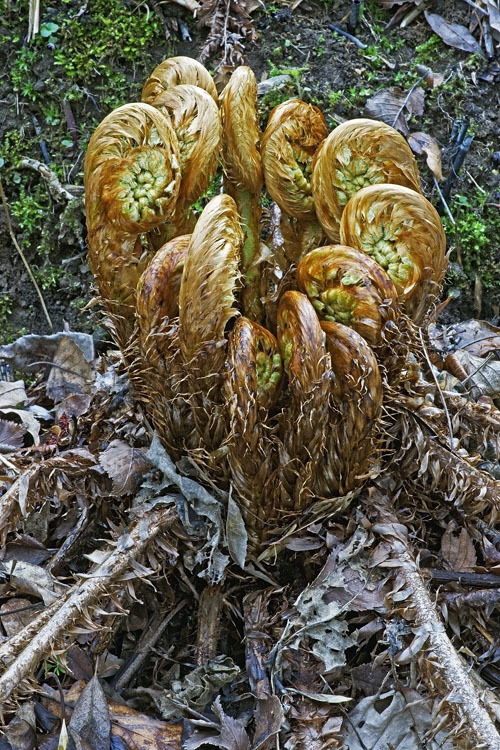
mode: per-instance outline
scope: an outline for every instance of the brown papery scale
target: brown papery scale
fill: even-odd
[[[420,192],[420,181],[417,163],[407,142],[399,132],[385,123],[363,118],[346,121],[334,129],[321,145],[315,155],[313,163],[311,183],[317,217],[330,241],[338,242],[340,238],[340,222],[343,210],[349,199],[362,188],[373,184],[388,183],[401,185]]]
[[[333,429],[329,431],[325,445],[323,471],[318,476],[318,483],[315,487],[317,494],[324,496],[343,495],[357,488],[370,469],[376,448],[376,430],[381,413],[383,393],[380,373],[375,355],[365,340],[355,331],[339,323],[323,321],[321,327],[326,336],[326,346],[331,358],[331,367],[335,377],[331,389],[332,407],[335,413]]]
[[[354,329],[372,346],[380,343],[383,325],[389,320],[393,320],[399,307],[397,293],[394,285],[381,266],[364,253],[347,246],[337,245],[330,245],[313,250],[301,259],[297,269],[297,280],[299,288],[307,294],[321,320],[341,323]]]
[[[229,411],[228,461],[235,498],[242,510],[248,532],[251,549],[255,549],[265,536],[268,523],[272,516],[272,493],[269,485],[276,466],[276,458],[274,448],[269,432],[269,411],[277,401],[282,381],[282,363],[277,340],[269,331],[247,318],[238,318],[229,336],[228,351],[224,381],[224,392]]]
[[[437,293],[447,267],[446,252],[446,238],[439,215],[433,206],[420,194],[410,189],[397,185],[382,184],[363,188],[350,199],[342,216],[340,231],[342,243],[356,248],[368,254],[385,269],[395,286],[406,311],[415,322],[421,323],[428,309],[431,297]]]
[[[169,120],[149,104],[128,104],[115,110],[102,121],[91,137],[85,159],[85,186],[89,265],[95,277],[104,302],[113,319],[117,341],[122,349],[127,345],[133,325],[137,283],[150,258],[141,241],[141,234],[148,232],[166,221],[174,211],[180,184],[180,162],[178,142]]]
[[[158,65],[147,80],[142,91],[142,101],[151,103],[161,91],[168,89],[181,84],[189,84],[197,86],[207,91],[217,104],[219,99],[214,81],[204,66],[195,59],[184,56],[175,56],[167,59]]]
[[[179,143],[180,155],[181,182],[175,211],[169,222],[158,230],[156,235],[152,234],[151,239],[157,245],[173,236],[192,230],[195,222],[195,216],[189,213],[189,209],[207,189],[215,174],[219,160],[222,141],[222,127],[217,106],[213,99],[205,90],[191,84],[183,84],[161,91],[154,97],[150,97],[150,103],[170,119]]]

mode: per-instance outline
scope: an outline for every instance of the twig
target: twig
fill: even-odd
[[[433,178],[434,184],[443,207],[449,218],[454,227],[456,224],[450,209],[443,195],[438,182],[434,174],[433,173]]]
[[[84,612],[88,612],[103,596],[109,597],[114,588],[119,584],[121,576],[132,567],[134,560],[141,555],[156,536],[176,520],[176,511],[171,507],[158,510],[154,509],[147,510],[142,517],[113,544],[102,550],[104,562],[95,566],[85,580],[76,583],[56,602],[57,607],[56,611],[8,667],[0,677],[0,704],[5,701],[20,684],[24,680],[34,671],[39,661],[44,658],[67,633],[69,628],[77,622]],[[3,651],[8,644],[8,640],[2,646]]]
[[[367,45],[359,40],[358,38],[354,36],[340,28],[330,23],[327,24],[327,28],[341,35],[353,42],[358,48],[363,49],[367,49]]]
[[[178,612],[187,604],[187,600],[183,598],[165,617],[165,613],[159,613],[158,617],[154,617],[151,623],[140,639],[135,652],[123,669],[118,673],[113,681],[113,689],[119,693],[130,681],[134,675],[140,668],[148,656],[150,651],[156,644],[168,625]]]
[[[405,28],[422,13],[425,8],[425,3],[422,4],[412,9],[403,19],[400,24],[400,28],[404,29]]]
[[[419,334],[425,358],[435,384],[440,396],[446,416],[450,439],[450,451],[454,451],[454,445],[455,441],[453,435],[453,430],[450,416],[444,395],[435,374],[425,343],[421,329],[419,329]]]
[[[75,200],[75,196],[63,187],[55,173],[45,164],[37,160],[26,157],[19,162],[19,166],[33,169],[39,172],[46,181],[51,192],[56,200],[66,200],[68,201]]]
[[[42,308],[51,331],[55,331],[42,295],[39,287],[21,248],[18,243],[13,230],[3,185],[1,178],[0,179],[0,196],[4,209],[9,233],[16,249],[19,254],[31,280],[34,286],[41,303]]]
[[[449,694],[448,704],[465,726],[474,745],[479,745],[490,750],[500,750],[500,737],[487,711],[481,703],[468,672],[452,644],[438,615],[434,604],[430,597],[408,541],[406,528],[399,523],[387,498],[378,493],[377,498],[378,522],[371,529],[382,536],[391,549],[391,566],[397,563],[405,582],[405,588],[409,593],[409,604],[415,613],[415,624],[421,634],[427,635],[430,653],[426,657],[427,664],[432,663],[432,668]]]
[[[492,574],[464,572],[458,571],[445,571],[437,569],[428,568],[421,571],[427,573],[431,576],[432,580],[440,584],[452,583],[458,583],[458,585],[492,589],[500,588],[500,576]]]
[[[400,116],[408,102],[413,92],[420,83],[425,80],[425,79],[429,74],[427,70],[424,74],[423,73],[412,86],[409,91],[397,113],[392,124],[392,127],[396,127],[396,124]]]
[[[217,653],[217,646],[219,638],[220,624],[220,618],[223,601],[222,585],[218,584],[216,585],[207,585],[202,592],[199,602],[198,609],[197,657],[197,666],[203,665],[215,657]]]

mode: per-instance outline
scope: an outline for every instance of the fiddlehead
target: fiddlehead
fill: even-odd
[[[150,237],[156,246],[172,236],[191,231],[194,224],[194,217],[189,217],[189,209],[208,187],[216,171],[219,158],[222,138],[222,128],[218,109],[213,99],[205,90],[193,85],[183,84],[161,91],[154,97],[149,98],[150,103],[170,119],[179,143],[180,155],[181,182],[175,212],[168,224],[161,227],[159,231]]]
[[[221,114],[224,134],[223,150],[224,188],[235,201],[242,220],[242,227],[245,237],[242,252],[243,279],[244,285],[242,296],[243,311],[255,320],[261,320],[263,316],[262,305],[260,299],[260,270],[256,262],[259,256],[260,244],[259,224],[261,215],[260,196],[263,184],[263,175],[261,158],[259,149],[261,136],[258,119],[257,98],[257,84],[253,71],[245,66],[240,66],[233,73],[221,96]]]
[[[314,155],[321,142],[329,135],[323,115],[317,107],[298,100],[291,100],[279,105],[272,111],[262,140],[261,150],[266,188],[284,213],[292,217],[299,226],[297,231],[299,239],[297,245],[288,244],[287,253],[292,260],[297,260],[304,251],[300,239],[305,231],[311,232],[315,226],[315,241],[306,248],[310,249],[318,244],[322,233],[316,218],[310,180]],[[286,229],[283,235],[287,242]]]
[[[97,281],[100,293],[113,320],[119,345],[125,348],[131,331],[135,307],[135,297],[137,282],[148,261],[148,254],[143,251],[140,235],[161,224],[173,213],[178,194],[180,179],[178,142],[169,121],[155,109],[146,104],[129,104],[119,108],[106,117],[97,128],[90,141],[85,160],[86,208],[90,267]]]
[[[225,396],[229,411],[228,461],[235,495],[242,508],[251,545],[254,549],[265,535],[266,525],[272,514],[272,494],[268,488],[275,465],[273,445],[269,436],[268,414],[278,397],[282,379],[282,364],[277,341],[269,331],[249,319],[243,317],[238,319],[229,336],[224,385]]]
[[[359,190],[372,184],[387,183],[402,185],[420,192],[420,182],[418,168],[414,157],[406,141],[398,131],[382,122],[361,118],[348,121],[336,127],[323,142],[314,156],[311,184],[317,216],[326,234],[332,242],[338,242],[340,237],[340,222],[343,210],[349,199]]]
[[[444,276],[446,268],[446,239],[439,215],[432,205],[420,194],[403,186],[381,184],[363,188],[350,199],[342,216],[340,232],[342,243],[358,248],[369,255],[385,269],[395,286],[408,314],[417,323],[421,322],[428,308],[429,297],[438,287]]]
[[[144,85],[141,98],[145,102],[152,104],[154,99],[163,91],[181,84],[189,84],[197,86],[208,92],[216,104],[218,103],[218,95],[214,81],[204,66],[195,59],[183,56],[175,56],[167,59],[157,66]]]
[[[312,251],[302,258],[297,269],[297,281],[299,287],[309,298],[321,319],[341,323],[354,329],[372,346],[380,343],[383,327],[388,320],[393,320],[398,307],[397,292],[390,278],[381,267],[367,255],[350,247],[339,245],[329,245]]]

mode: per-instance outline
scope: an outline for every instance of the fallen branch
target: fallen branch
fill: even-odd
[[[452,644],[438,615],[408,541],[406,528],[399,523],[387,498],[380,493],[376,497],[378,523],[374,524],[372,530],[380,535],[388,546],[391,560],[387,563],[392,567],[396,563],[404,580],[404,586],[408,593],[405,610],[414,609],[415,627],[419,629],[419,633],[427,635],[428,652],[426,659],[427,664],[432,663],[433,676],[438,678],[449,695],[444,697],[467,733],[472,744],[492,750],[500,750],[500,737],[490,716],[482,704],[467,670]],[[430,682],[428,675],[422,674],[423,678]],[[435,689],[435,681],[428,687]]]
[[[33,169],[39,172],[40,174],[46,182],[53,197],[57,200],[64,200],[71,201],[76,199],[76,196],[63,187],[57,176],[47,165],[40,161],[25,157],[19,162],[19,166]]]
[[[148,510],[139,518],[129,531],[125,532],[114,544],[101,552],[105,560],[94,567],[85,580],[75,583],[58,601],[59,606],[49,619],[32,638],[0,677],[0,705],[4,702],[21,683],[35,670],[38,663],[51,652],[67,633],[70,627],[77,622],[85,611],[92,607],[104,596],[109,597],[124,573],[132,568],[133,561],[142,554],[155,537],[169,526],[177,518],[175,510],[171,507]],[[10,638],[2,646],[2,652],[8,650],[12,655],[12,647],[9,651]],[[18,641],[22,638],[22,631],[12,638]],[[22,630],[31,630],[30,626]]]

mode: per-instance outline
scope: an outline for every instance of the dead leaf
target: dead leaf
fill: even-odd
[[[87,361],[92,361],[95,356],[94,343],[91,335],[83,333],[67,331],[49,335],[37,335],[31,334],[21,337],[11,344],[0,346],[0,358],[5,360],[14,370],[27,371],[32,375],[34,370],[30,365],[36,361],[51,361],[62,338],[70,338],[82,351]]]
[[[134,448],[127,443],[118,439],[112,440],[106,450],[99,455],[99,463],[106,472],[113,480],[113,492],[119,496],[133,493],[145,472],[151,469],[151,464],[145,456],[145,451],[138,448]]]
[[[239,507],[230,496],[228,503],[226,525],[226,534],[228,549],[233,560],[242,568],[244,568],[246,559],[248,538],[244,522]]]
[[[45,605],[48,606],[67,590],[67,587],[60,583],[47,571],[41,567],[24,562],[14,560],[3,563],[5,569],[10,575],[10,581],[15,590],[24,593],[30,594],[42,599]]]
[[[489,15],[489,23],[491,28],[493,32],[496,32],[495,39],[500,33],[500,11],[499,7],[494,4],[492,0],[487,0],[486,3]]]
[[[426,153],[426,163],[438,181],[442,180],[441,152],[437,141],[431,136],[423,132],[409,133],[407,140],[413,152],[418,155]]]
[[[405,135],[409,132],[407,117],[414,115],[423,115],[425,94],[421,87],[416,87],[408,98],[408,92],[398,87],[391,87],[378,92],[366,101],[364,112],[365,116],[380,120],[397,129]]]
[[[39,422],[32,413],[26,410],[22,410],[13,408],[0,409],[0,419],[4,419],[18,424],[23,429],[25,434],[29,433],[33,440],[33,444],[38,445],[39,441],[40,426]]]
[[[467,379],[463,381],[470,392],[473,398],[477,400],[481,396],[488,396],[494,399],[500,397],[500,361],[493,359],[479,357],[469,354],[467,350],[459,349],[454,354],[454,358],[463,368],[467,375]]]
[[[68,727],[71,734],[75,733],[94,750],[109,750],[111,734],[111,728],[109,712],[105,695],[98,679],[94,677],[83,690],[74,708]]]
[[[473,571],[477,564],[477,558],[473,542],[466,528],[462,527],[459,534],[455,536],[456,524],[451,520],[441,540],[441,553],[448,569],[456,571]]]
[[[86,394],[72,394],[63,399],[57,406],[55,413],[56,422],[64,412],[69,417],[73,416],[77,418],[86,413],[91,403],[91,397]]]
[[[169,723],[155,719],[126,706],[112,701],[108,701],[109,710],[112,723],[112,737],[121,739],[128,750],[181,750],[182,732],[182,722]]]
[[[447,45],[469,53],[478,53],[484,57],[480,46],[475,39],[465,27],[459,24],[446,21],[443,17],[438,14],[432,13],[425,11],[425,16],[427,21],[432,29],[443,41]]]
[[[431,88],[435,88],[443,83],[444,79],[444,74],[435,72],[427,66],[417,64],[415,67],[416,72],[420,75],[425,75],[425,81],[427,85]]]
[[[8,420],[0,419],[0,453],[6,453],[17,450],[23,446],[26,431],[24,427]]]
[[[12,407],[23,404],[27,399],[23,380],[11,382],[5,381],[0,381],[0,408],[13,406]]]
[[[54,366],[51,370],[47,380],[46,389],[47,395],[57,403],[69,395],[77,393],[90,393],[95,379],[93,369],[86,359],[83,351],[69,336],[62,336],[52,360]]]
[[[12,598],[2,604],[0,608],[0,620],[7,636],[10,637],[14,635],[31,622],[35,613],[40,612],[39,607],[33,606],[33,602],[29,600],[20,598]]]
[[[27,701],[18,708],[13,718],[5,729],[5,735],[12,750],[30,750],[37,746],[36,737],[36,721],[33,701]]]

